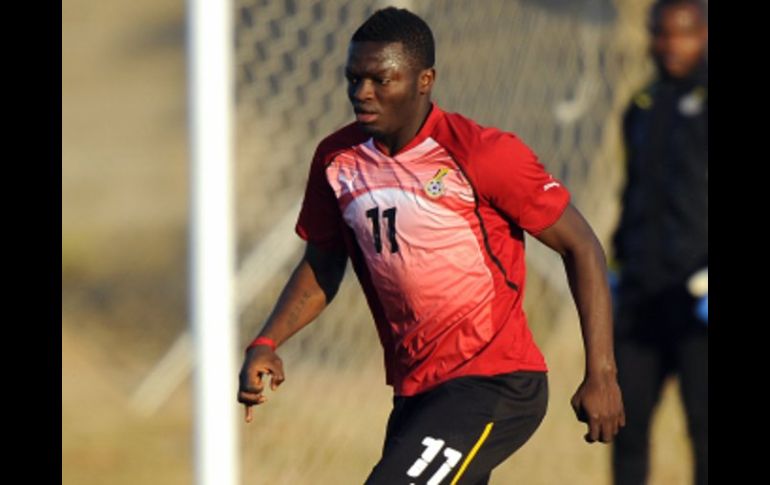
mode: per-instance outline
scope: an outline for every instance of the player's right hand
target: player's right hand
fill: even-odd
[[[248,350],[239,375],[239,383],[238,402],[245,405],[245,420],[248,424],[252,419],[251,406],[261,404],[268,399],[262,394],[264,387],[263,374],[271,374],[271,390],[275,391],[281,383],[285,380],[282,361],[278,355],[267,346],[259,345]]]

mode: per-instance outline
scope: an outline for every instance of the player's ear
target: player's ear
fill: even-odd
[[[418,79],[419,93],[423,95],[425,94],[429,94],[432,88],[435,78],[436,74],[435,69],[431,67],[432,68],[424,69],[419,73]]]

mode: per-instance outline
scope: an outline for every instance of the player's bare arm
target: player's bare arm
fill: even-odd
[[[571,403],[578,419],[588,424],[588,433],[584,436],[588,443],[596,442],[609,443],[625,423],[625,418],[621,392],[617,382],[617,370],[614,356],[611,302],[607,279],[606,259],[600,243],[589,225],[578,211],[570,204],[558,221],[537,236],[539,240],[560,254],[564,263],[571,291],[578,311],[584,343],[586,360],[584,379],[573,396]]]
[[[347,258],[345,252],[326,252],[308,243],[304,255],[291,276],[259,335],[273,340],[277,347],[316,318],[334,297],[344,274]],[[251,406],[261,404],[267,400],[262,393],[264,387],[262,379],[263,374],[271,374],[271,389],[275,390],[285,379],[282,362],[279,356],[268,345],[256,345],[247,352],[239,376],[239,386],[238,401],[246,406],[246,422],[251,422]]]

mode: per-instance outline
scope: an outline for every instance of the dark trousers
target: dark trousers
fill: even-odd
[[[525,443],[533,434],[543,419],[547,406],[547,375],[543,372],[515,372],[493,376],[466,376],[450,380],[424,393],[408,397],[394,397],[394,406],[388,421],[382,457],[373,469],[365,485],[487,485],[491,471]]]
[[[645,485],[649,472],[649,446],[651,418],[658,402],[665,379],[672,374],[678,378],[695,460],[695,484],[702,485],[708,484],[708,327],[694,317],[695,300],[683,289],[676,289],[630,303],[619,300],[615,316],[615,348],[618,370],[618,379],[623,395],[626,417],[626,426],[620,430],[613,444],[612,466],[615,485]]]

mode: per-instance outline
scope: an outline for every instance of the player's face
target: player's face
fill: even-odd
[[[415,121],[421,114],[421,103],[425,102],[424,94],[429,91],[430,85],[426,90],[420,79],[427,70],[421,70],[414,66],[401,42],[351,42],[345,72],[348,83],[348,95],[356,114],[356,119],[364,131],[378,139],[397,139],[415,125]]]
[[[696,66],[704,54],[707,43],[707,27],[697,7],[690,5],[678,5],[664,8],[659,15],[654,27],[652,48],[654,57],[660,68],[673,78],[682,78],[687,76]]]

